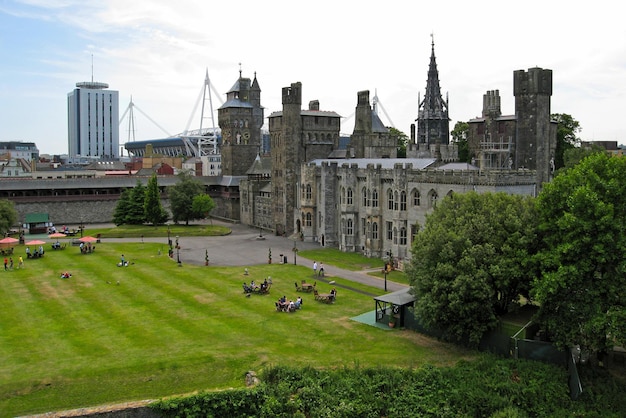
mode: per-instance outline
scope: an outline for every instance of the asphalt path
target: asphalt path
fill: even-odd
[[[225,236],[205,237],[179,237],[178,242],[180,247],[178,251],[174,249],[173,260],[180,260],[182,265],[188,264],[205,265],[205,258],[208,256],[210,266],[238,266],[244,267],[267,263],[271,252],[272,264],[280,264],[287,256],[287,263],[308,266],[312,272],[313,261],[298,255],[294,256],[294,247],[300,250],[307,250],[320,249],[319,244],[311,242],[295,241],[289,238],[277,236],[254,229],[244,225],[213,221],[214,224],[226,226],[232,230],[231,234]],[[367,271],[352,271],[343,269],[330,265],[323,260],[316,261],[324,263],[325,277],[318,280],[328,282],[337,277],[375,287],[385,291],[385,280],[367,274]],[[145,242],[163,242],[162,252],[166,255],[168,248],[167,237],[159,238],[144,238]],[[406,288],[406,285],[386,280],[387,291],[392,292]],[[138,242],[138,238],[102,238],[102,243],[111,242]],[[174,245],[176,237],[171,237]]]

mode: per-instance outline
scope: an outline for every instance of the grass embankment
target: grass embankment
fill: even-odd
[[[261,371],[273,365],[307,366],[333,368],[355,365],[412,367],[424,364],[447,365],[472,354],[409,331],[387,331],[349,320],[349,318],[374,309],[372,297],[342,289],[336,304],[330,305],[316,302],[311,294],[303,294],[303,309],[293,314],[275,312],[274,301],[283,294],[295,299],[294,282],[310,277],[310,267],[289,265],[261,265],[249,268],[250,276],[244,276],[242,267],[208,267],[185,264],[182,268],[159,251],[163,245],[150,243],[101,243],[93,254],[81,254],[76,246],[60,251],[47,250],[45,258],[25,261],[25,268],[1,273],[0,294],[0,416],[13,416],[142,399],[153,399],[178,393],[243,386],[247,370]],[[273,282],[270,295],[244,297],[241,283],[252,279],[259,281],[270,275]],[[379,290],[336,278],[337,283],[378,294]],[[128,267],[116,267],[122,253],[132,264]],[[17,254],[24,254],[24,246],[17,246],[14,258],[17,266]],[[73,273],[70,279],[59,278],[63,270]],[[330,286],[321,284],[320,292],[328,291]],[[88,230],[90,236],[98,231]]]

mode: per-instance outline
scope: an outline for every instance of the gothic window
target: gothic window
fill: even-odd
[[[311,213],[306,213],[305,226],[310,227],[312,226],[312,217]]]
[[[388,208],[389,210],[393,210],[394,204],[394,200],[393,191],[390,189],[389,189],[387,194],[388,204]]]
[[[433,190],[432,189],[429,193],[429,200],[430,208],[432,208],[436,207],[436,205],[438,197],[437,192]]]
[[[347,205],[352,205],[353,203],[353,193],[352,188],[348,188],[347,191]]]
[[[372,207],[378,207],[378,193],[377,189],[373,189],[372,194]]]
[[[387,221],[386,224],[387,241],[388,240],[392,240],[393,238],[393,225],[391,221]]]
[[[413,206],[420,206],[421,202],[420,201],[420,197],[421,199],[420,193],[417,189],[413,189],[411,195],[412,193],[412,202]]]
[[[312,188],[310,184],[307,184],[306,187],[306,199],[309,200],[311,199],[312,195]]]
[[[377,222],[373,222],[372,225],[372,239],[377,240],[378,238],[378,224]]]
[[[406,245],[407,243],[407,231],[406,227],[402,227],[400,230],[400,245]]]
[[[367,207],[371,206],[371,193],[369,189],[367,189],[366,194],[366,205]]]
[[[301,184],[301,194],[302,194],[301,198],[304,199],[305,199],[305,188],[304,184]]]
[[[348,236],[352,236],[353,234],[353,221],[352,219],[348,219],[347,222],[347,229],[346,233]]]
[[[402,211],[406,211],[407,209],[407,196],[405,191],[402,191],[400,194],[400,210]]]
[[[398,209],[398,195],[397,190],[394,194],[394,205],[393,209],[397,211]]]
[[[367,192],[365,187],[364,186],[361,192],[362,196],[362,203],[363,207],[366,207],[367,205]]]

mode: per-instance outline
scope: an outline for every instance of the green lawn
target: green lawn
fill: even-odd
[[[275,312],[274,302],[280,295],[296,298],[294,282],[310,277],[310,269],[304,266],[268,264],[248,268],[251,275],[244,276],[242,267],[208,267],[186,264],[181,267],[159,251],[163,244],[143,243],[116,244],[98,243],[96,253],[82,255],[75,246],[59,251],[48,250],[43,259],[25,260],[25,269],[0,272],[0,416],[5,417],[135,400],[152,399],[204,389],[216,389],[243,386],[245,373],[250,370],[260,371],[272,365],[310,366],[324,368],[351,366],[384,366],[413,367],[423,364],[448,365],[474,354],[406,330],[383,330],[353,321],[349,318],[374,309],[373,299],[361,293],[339,288],[344,284],[377,295],[380,290],[336,278],[339,296],[335,305],[316,302],[311,294],[303,294],[303,309],[293,314]],[[272,277],[271,295],[244,297],[242,283],[252,278],[259,281],[268,276]],[[116,267],[122,253],[132,264],[128,267]],[[70,279],[59,278],[63,270],[73,273]],[[17,266],[17,254],[23,254],[24,247],[17,246],[14,259]],[[320,292],[329,291],[330,285],[319,284]]]

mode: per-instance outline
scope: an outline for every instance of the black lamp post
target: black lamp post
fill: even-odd
[[[170,228],[168,224],[167,231],[168,241],[168,245],[170,248],[170,250],[172,246],[172,242],[170,236]]]
[[[179,268],[181,265],[180,254],[179,237],[180,236],[176,236],[176,241],[177,257],[177,261]]]
[[[387,265],[385,265],[384,272],[384,290],[387,291],[387,273],[388,273],[387,269]]]

